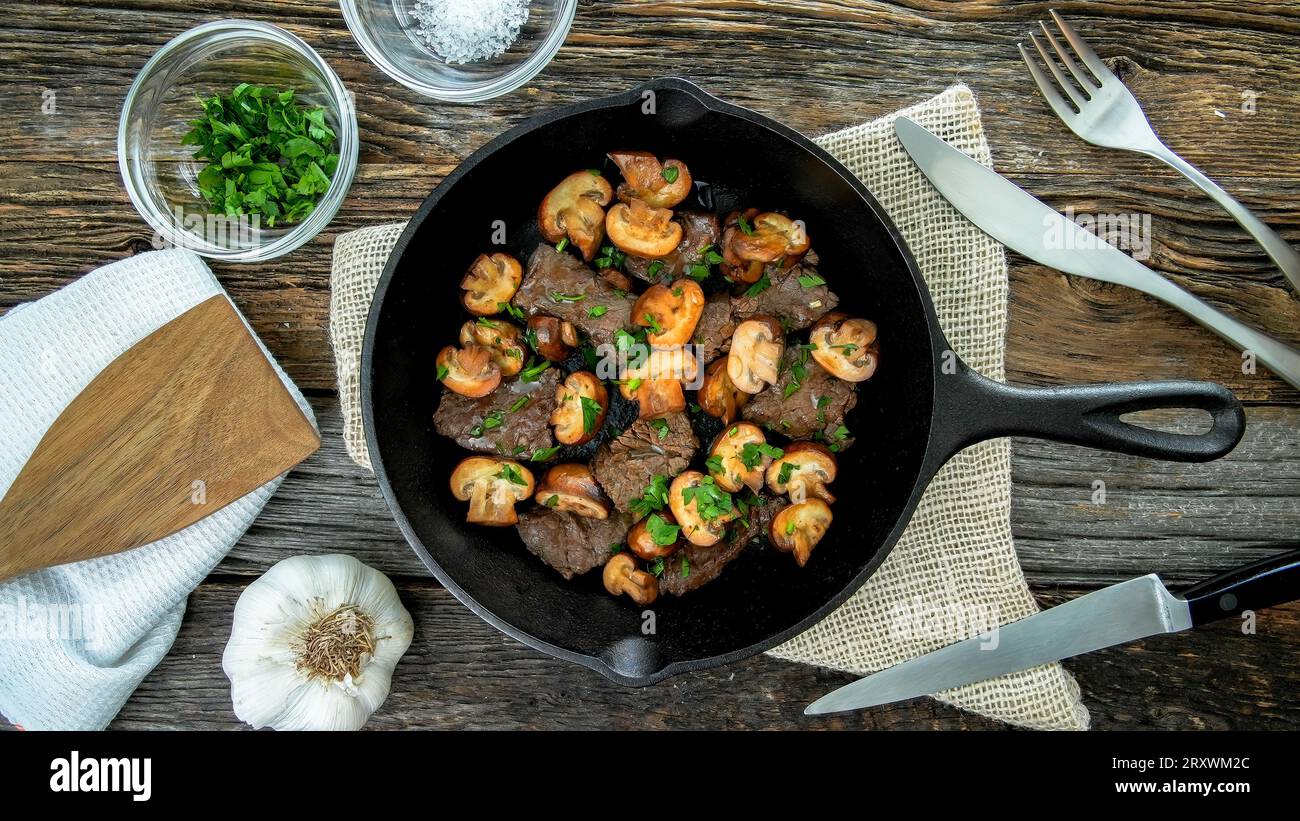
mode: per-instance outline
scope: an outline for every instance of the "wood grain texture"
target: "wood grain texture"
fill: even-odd
[[[227,298],[218,293],[190,309],[137,342],[94,377],[51,425],[0,503],[0,580],[50,566],[113,554],[163,539],[226,507],[283,474],[319,448],[320,438]]]
[[[151,248],[151,235],[123,193],[114,160],[117,114],[133,75],[161,43],[202,20],[239,16],[281,23],[317,48],[357,96],[362,162],[348,199],[327,232],[289,256],[260,265],[213,264],[213,270],[291,377],[313,395],[325,445],[292,474],[210,583],[195,593],[178,645],[124,710],[117,727],[235,727],[219,659],[234,596],[247,578],[292,553],[347,551],[395,576],[417,622],[416,645],[399,670],[394,694],[373,724],[380,727],[996,727],[927,700],[807,724],[801,706],[850,677],[762,658],[635,692],[504,640],[431,584],[392,523],[373,479],[343,454],[327,332],[329,262],[334,236],[352,228],[410,216],[437,182],[486,140],[538,112],[673,72],[812,135],[852,125],[965,81],[977,92],[997,169],[1055,206],[1079,212],[1150,215],[1151,266],[1218,307],[1294,344],[1300,344],[1300,299],[1235,223],[1176,174],[1142,157],[1091,147],[1073,137],[1034,92],[1014,49],[1049,7],[1029,0],[866,2],[859,0],[582,0],[570,37],[552,64],[521,91],[472,107],[433,103],[389,80],[363,58],[334,4],[302,0],[224,0],[201,10],[174,0],[35,2],[6,10],[6,45],[0,59],[0,311],[48,293],[98,265]],[[1008,378],[1032,384],[1184,377],[1220,380],[1248,402],[1248,435],[1232,457],[1210,465],[1172,465],[1023,440],[1013,443],[1013,528],[1030,583],[1045,603],[1136,574],[1158,570],[1173,582],[1189,582],[1278,548],[1300,525],[1300,394],[1265,372],[1243,373],[1238,352],[1167,307],[1129,290],[1062,275],[1012,256]],[[1300,3],[1176,0],[1159,3],[1068,0],[1055,5],[1131,86],[1161,137],[1293,242],[1300,243],[1300,158],[1291,133],[1300,117]],[[1297,727],[1297,610],[1266,611],[1257,637],[1242,637],[1232,625],[1111,650],[1071,662],[1098,728]],[[1095,480],[1106,481],[1107,502],[1094,504]]]

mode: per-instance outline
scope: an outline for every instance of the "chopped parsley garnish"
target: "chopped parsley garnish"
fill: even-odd
[[[525,319],[523,311],[518,307],[506,302],[498,302],[497,305],[499,310],[504,311],[517,320],[522,321]]]
[[[501,471],[497,474],[498,478],[505,479],[516,485],[525,486],[528,484],[517,467],[508,463],[503,465]]]
[[[830,348],[841,350],[845,357],[852,356],[850,355],[860,347],[856,344],[852,343],[845,343],[837,345],[831,345]]]
[[[559,445],[535,450],[531,456],[529,461],[540,462],[553,458],[560,449]]]
[[[676,182],[679,176],[679,169],[674,166],[665,166],[661,172],[662,177],[670,184],[672,184]]]
[[[787,399],[802,386],[803,381],[807,376],[807,365],[812,347],[808,345],[800,345],[795,359],[791,366],[791,381],[783,388],[783,399]]]
[[[671,294],[676,298],[681,298],[684,292],[684,288],[679,287],[672,289]]]
[[[528,404],[530,397],[526,395],[516,400],[507,411],[512,413],[518,411]]]
[[[792,462],[782,462],[778,475],[778,484],[784,485],[788,483],[793,472],[798,469],[798,465]]]
[[[753,297],[757,296],[770,287],[772,283],[768,274],[764,273],[759,280],[752,284],[744,293],[744,297]]]
[[[610,551],[611,555],[620,553],[623,549],[623,545],[620,543],[610,543]]]
[[[583,427],[584,433],[591,433],[595,430],[597,421],[601,412],[601,405],[595,400],[585,396],[581,396],[581,406],[583,417]]]
[[[674,544],[678,539],[680,529],[679,525],[668,523],[659,513],[649,515],[646,521],[647,531],[654,543],[659,546],[668,546]]]
[[[747,235],[754,235],[754,230],[743,214],[738,216],[738,224],[743,233]]]
[[[681,577],[685,578],[689,577],[690,569],[689,558],[683,553],[680,566]]]
[[[663,333],[663,328],[656,318],[650,313],[648,312],[643,315],[643,321],[652,333],[658,335]]]
[[[554,508],[558,506],[559,499],[558,495],[553,494],[547,498],[544,503],[548,507]]]
[[[570,303],[584,300],[586,298],[586,294],[571,295],[558,292],[552,292],[549,297],[556,303],[570,302]]]
[[[495,329],[498,327],[498,323],[495,321],[482,316],[477,319],[477,324],[487,327]]]
[[[774,459],[780,459],[785,455],[782,449],[766,443],[747,443],[743,446],[740,458],[745,467],[752,470],[761,464],[763,457],[768,457]]]
[[[832,402],[831,397],[827,396],[819,397],[816,403],[816,408],[820,410],[828,406]]]
[[[718,455],[713,455],[708,458],[705,463],[707,470],[713,474],[723,474],[725,470],[722,461],[722,457]]]
[[[589,344],[584,344],[580,350],[585,365],[588,370],[595,370],[598,364],[599,359],[596,350]]]
[[[559,241],[555,246],[555,250],[558,252],[563,252],[567,247],[569,243],[569,238],[566,236]]]
[[[650,425],[656,430],[658,437],[661,441],[667,437],[670,431],[669,423],[664,419],[654,419],[650,421]]]
[[[629,510],[638,518],[642,518],[653,512],[662,511],[668,504],[669,489],[665,475],[655,475],[640,497],[629,502]]]
[[[601,250],[601,256],[595,259],[594,261],[598,268],[622,268],[626,258],[626,254],[612,245],[606,245]]]
[[[632,378],[624,383],[629,393],[635,393],[640,388],[643,383],[642,378]]]
[[[653,575],[657,577],[661,577],[665,569],[665,561],[663,557],[660,557],[650,564],[648,568]]]
[[[702,407],[698,403],[692,402],[689,406],[691,413],[699,413],[702,411]]]
[[[850,431],[841,423],[834,432],[834,436],[839,440],[843,440],[849,437]]]
[[[601,305],[591,307],[588,311],[588,316],[591,318],[597,318],[601,317],[607,313],[608,307]]]
[[[826,285],[826,281],[819,275],[815,273],[803,275],[798,277],[799,284],[805,289],[819,286]]]
[[[792,518],[787,524],[785,528],[785,535],[792,535],[796,528],[796,523]]]
[[[436,378],[439,382],[445,379],[449,372],[449,367],[442,365],[438,365],[436,371]]]
[[[709,277],[710,271],[707,265],[699,263],[692,263],[686,267],[686,274],[693,279],[697,281],[703,281]]]
[[[519,377],[522,382],[529,383],[537,381],[542,373],[552,365],[547,359],[537,363],[535,359],[530,365],[522,370]]]
[[[733,500],[731,494],[717,486],[712,476],[706,476],[701,479],[698,485],[683,488],[682,497],[684,504],[695,504],[697,512],[704,521],[711,521],[717,519],[730,513],[733,508]]]
[[[655,280],[664,269],[667,266],[660,260],[653,260],[647,268],[647,275],[651,281]]]
[[[709,245],[700,251],[706,264],[711,265],[718,265],[724,262],[722,255],[718,253],[713,245]]]

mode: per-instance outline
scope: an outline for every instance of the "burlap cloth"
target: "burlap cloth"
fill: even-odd
[[[1038,611],[1017,561],[1010,528],[1010,443],[1003,438],[966,449],[941,470],[924,495],[907,530],[883,565],[851,599],[815,627],[769,652],[772,656],[864,675]],[[992,164],[976,101],[968,87],[957,85],[924,103],[816,140],[866,184],[903,233],[925,277],[947,338],[962,358],[985,376],[1003,380],[1008,278],[1003,248],[949,207],[905,154],[892,129],[893,118],[905,114],[986,165]],[[347,451],[357,463],[370,468],[360,414],[359,361],[367,314],[377,279],[404,224],[361,229],[339,237],[334,250],[330,332],[337,360]],[[936,694],[938,700],[1005,722],[1040,729],[1087,729],[1089,717],[1073,677],[1056,663]]]

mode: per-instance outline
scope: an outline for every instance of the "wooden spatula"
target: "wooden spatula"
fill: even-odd
[[[55,420],[0,503],[0,580],[40,568],[108,555],[156,541],[193,524],[284,473],[319,448],[321,440],[228,300],[218,294],[184,313],[134,345],[102,371]]]

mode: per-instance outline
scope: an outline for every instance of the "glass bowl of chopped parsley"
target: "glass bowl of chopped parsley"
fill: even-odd
[[[566,39],[577,9],[577,0],[339,0],[348,29],[369,60],[396,81],[431,98],[451,102],[478,102],[513,91],[528,82],[550,62]]]
[[[125,100],[119,124],[118,164],[132,203],[155,231],[155,245],[187,248],[210,258],[237,261],[260,261],[280,256],[310,241],[334,218],[355,175],[359,142],[355,111],[351,97],[333,70],[303,40],[273,25],[247,20],[223,20],[194,27],[163,46],[139,73]]]

